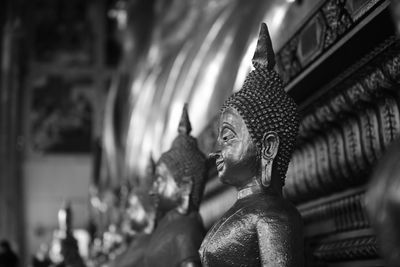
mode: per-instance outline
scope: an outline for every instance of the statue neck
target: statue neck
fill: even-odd
[[[279,177],[274,172],[273,174],[273,178],[271,179],[271,183],[268,187],[264,187],[261,183],[261,177],[257,176],[253,177],[249,183],[242,187],[237,187],[238,193],[236,198],[241,199],[250,195],[254,194],[258,194],[259,192],[263,192],[269,195],[276,195],[280,197],[282,197],[282,188]]]
[[[263,191],[263,188],[261,184],[256,179],[238,191],[237,198],[238,200],[254,194],[257,194]]]

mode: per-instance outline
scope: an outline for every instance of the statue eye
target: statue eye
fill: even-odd
[[[222,133],[222,140],[225,142],[230,140],[234,138],[235,136],[235,134],[229,129],[225,128]]]

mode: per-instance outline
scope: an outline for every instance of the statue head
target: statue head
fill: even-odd
[[[270,38],[266,24],[262,23],[256,50],[252,61],[254,68],[247,76],[242,88],[225,101],[221,111],[218,141],[221,150],[212,155],[216,160],[218,175],[224,183],[230,184],[238,188],[244,187],[251,182],[258,181],[265,187],[271,187],[281,192],[290,159],[294,149],[299,126],[297,107],[293,99],[285,92],[279,75],[274,71],[275,59]]]
[[[185,104],[178,129],[178,135],[173,142],[170,150],[162,154],[156,165],[155,174],[155,180],[153,184],[152,194],[156,195],[158,199],[158,209],[165,211],[176,209],[180,212],[185,213],[190,209],[198,210],[204,187],[205,169],[205,157],[198,147],[196,139],[190,136],[191,127],[187,111],[187,105]]]
[[[58,218],[59,230],[60,230],[66,234],[70,234],[72,230],[72,212],[71,205],[69,201],[67,201],[63,203],[63,207],[58,211]]]
[[[138,186],[132,190],[130,190],[124,210],[123,226],[123,230],[128,236],[132,236],[138,233],[151,233],[154,227],[155,221],[155,207],[153,202],[151,198],[148,193],[149,187],[148,181],[147,182]],[[154,176],[155,170],[155,163],[153,159],[152,155],[150,155],[146,169],[145,176],[143,180],[147,181],[148,180],[152,181]]]
[[[129,235],[133,235],[137,233],[151,233],[153,229],[155,221],[155,213],[154,206],[148,194],[141,192],[134,191],[130,193],[125,213],[125,217],[123,223],[123,231]]]

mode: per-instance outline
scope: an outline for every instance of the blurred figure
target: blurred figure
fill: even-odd
[[[18,265],[18,256],[12,250],[10,244],[7,240],[2,240],[0,243],[0,267],[17,267]]]
[[[53,234],[53,238],[49,254],[51,261],[55,263],[55,266],[60,267],[85,267],[85,264],[79,252],[78,242],[73,235],[72,220],[73,215],[72,210],[70,205],[67,201],[62,208],[58,211],[58,217],[59,229],[55,230]]]
[[[33,267],[49,267],[52,265],[52,261],[50,260],[49,253],[49,248],[47,244],[43,243],[44,244],[41,244],[39,249],[35,255],[34,256],[32,262]]]
[[[377,234],[378,243],[381,249],[381,252],[389,267],[399,266],[400,262],[400,181],[400,141],[396,141],[388,150],[378,164],[372,176],[366,195],[366,208],[370,218],[372,226]]]

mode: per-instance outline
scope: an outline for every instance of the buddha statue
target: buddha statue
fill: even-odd
[[[125,250],[112,261],[109,265],[109,267],[120,267],[143,266],[143,256],[155,225],[155,208],[152,200],[148,193],[148,186],[144,185],[137,189],[131,190],[128,195],[122,225],[123,234],[128,240]],[[150,156],[148,165],[146,169],[145,178],[148,179],[153,179],[155,168],[155,164],[153,158]]]
[[[280,77],[274,70],[275,60],[271,42],[266,24],[262,24],[255,54],[252,62],[255,69],[248,74],[241,90],[232,95],[224,104],[221,110],[218,133],[218,142],[220,150],[209,155],[215,159],[219,178],[224,183],[235,187],[238,191],[237,200],[234,204],[212,227],[203,241],[200,250],[202,266],[294,266],[298,267],[303,266],[303,238],[301,217],[297,209],[282,196],[282,190],[288,166],[295,144],[298,131],[298,114],[296,105],[293,99],[284,91]]]
[[[157,220],[157,225],[151,236],[145,255],[144,266],[152,267],[177,266],[201,266],[198,251],[205,234],[202,220],[198,212],[200,202],[204,187],[205,167],[205,157],[199,149],[197,143],[196,139],[190,136],[191,127],[187,112],[187,105],[185,105],[178,129],[178,135],[173,142],[171,149],[163,153],[156,165],[156,173],[152,188],[152,194],[156,199],[157,211],[164,215]]]
[[[145,184],[138,184],[135,188],[130,191],[127,197],[127,200],[123,208],[123,216],[122,227],[124,235],[133,238],[137,235],[144,233],[148,234],[152,232],[154,227],[155,219],[155,207],[153,201],[148,193],[149,189],[149,185]],[[145,171],[144,180],[153,180],[155,169],[155,163],[152,156],[150,156]]]
[[[63,208],[60,209],[58,213],[58,220],[59,228],[54,233],[52,242],[50,250],[50,257],[55,266],[82,267],[86,266],[79,252],[78,242],[73,235],[72,222],[72,211],[71,207],[69,203],[65,203]]]
[[[114,260],[109,263],[109,267],[119,267],[142,266],[143,256],[154,227],[154,211],[151,207],[146,195],[142,192],[134,192],[136,191],[130,193],[128,205],[123,223],[123,232],[125,237],[127,237],[128,241],[123,251]]]

